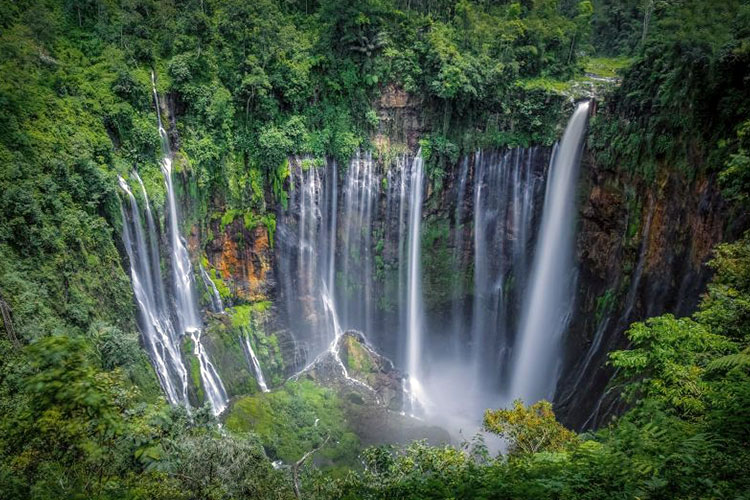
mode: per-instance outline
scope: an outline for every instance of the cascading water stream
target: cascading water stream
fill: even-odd
[[[224,312],[223,302],[217,287],[203,266],[199,263],[199,271],[205,287],[210,293],[212,311],[216,313],[220,313]]]
[[[520,398],[531,404],[543,398],[550,398],[555,388],[557,367],[560,361],[559,347],[562,334],[566,327],[570,314],[573,279],[573,257],[575,205],[575,197],[581,151],[583,146],[589,109],[589,101],[579,104],[568,124],[559,146],[552,159],[546,191],[543,215],[532,269],[530,286],[523,308],[518,349],[514,361],[510,395],[511,399]]]
[[[306,347],[308,363],[315,356],[335,348],[344,330],[358,329],[395,356],[408,378],[405,410],[416,416],[431,414],[431,408],[452,408],[473,416],[477,407],[498,404],[512,389],[512,359],[524,347],[519,332],[526,333],[519,312],[531,296],[532,277],[540,273],[530,271],[534,245],[550,245],[551,236],[537,236],[545,195],[546,173],[559,168],[554,160],[547,162],[548,152],[533,148],[519,148],[498,152],[479,152],[462,162],[455,181],[455,219],[449,244],[456,271],[464,275],[474,270],[473,291],[454,281],[450,307],[438,316],[425,315],[423,300],[421,232],[425,176],[420,155],[408,162],[400,158],[379,173],[369,154],[359,153],[352,159],[339,185],[336,167],[308,159],[290,158],[290,203],[280,212],[277,242],[279,281],[292,329]],[[553,210],[552,189],[548,187],[545,210]],[[470,249],[474,254],[473,268],[466,254]],[[463,224],[474,227],[471,238]],[[567,135],[560,149],[569,149]],[[560,316],[565,324],[566,311]]]
[[[249,333],[240,339],[245,350],[245,354],[248,363],[255,374],[255,380],[257,380],[261,391],[265,392],[269,392],[268,385],[266,382],[266,378],[263,374],[261,367],[252,345],[250,342],[250,335]]]
[[[166,295],[163,282],[161,278],[161,270],[157,236],[156,225],[152,212],[148,195],[142,180],[137,172],[133,171],[133,175],[139,183],[144,202],[145,208],[147,227],[149,238],[149,247],[151,268],[155,290],[155,296],[157,300],[157,306],[166,313],[168,311]]]
[[[453,260],[456,266],[457,272],[461,274],[454,280],[452,292],[451,309],[452,333],[453,343],[452,350],[457,353],[461,351],[462,339],[464,335],[466,321],[463,315],[463,304],[465,292],[463,271],[464,267],[464,222],[466,189],[469,170],[469,157],[465,156],[461,164],[458,180],[458,186],[456,194],[456,206],[454,217]]]
[[[257,381],[259,386],[264,393],[269,391],[261,366],[252,346],[250,335],[251,334],[247,333],[239,337],[239,339],[245,353],[249,367],[253,373]],[[212,308],[213,312],[218,313],[225,313],[225,311],[221,297],[217,287],[203,266],[199,264],[200,273],[206,289],[210,291]]]
[[[407,338],[406,346],[407,360],[406,368],[409,378],[409,384],[408,388],[412,414],[420,410],[426,410],[427,399],[420,381],[422,375],[423,335],[423,301],[421,275],[421,230],[423,187],[423,162],[420,150],[412,162],[409,187],[409,220],[407,290],[407,308],[406,312],[407,328],[406,334]]]
[[[198,360],[201,375],[201,379],[207,400],[211,405],[212,412],[217,416],[226,409],[228,398],[225,389],[217,371],[211,361],[201,341],[202,333],[202,329],[190,329],[185,332],[189,334],[194,345],[194,354]]]
[[[223,384],[202,343],[202,323],[197,310],[197,303],[193,283],[193,272],[188,253],[180,235],[177,208],[172,179],[172,156],[167,135],[162,123],[158,95],[155,83],[155,77],[152,72],[152,88],[157,114],[159,132],[162,142],[162,153],[161,168],[167,189],[168,217],[172,271],[172,285],[177,319],[181,331],[190,335],[194,345],[194,355],[198,358],[202,383],[206,397],[214,413],[218,415],[226,408],[228,398]]]
[[[527,287],[526,277],[528,273],[526,255],[531,246],[530,233],[537,210],[536,201],[543,185],[542,173],[534,172],[535,149],[516,148],[500,153],[479,151],[475,154],[474,205],[474,288],[471,327],[472,344],[469,358],[474,367],[472,385],[496,392],[498,387],[508,387],[508,365],[515,339],[512,333],[517,327],[517,307]]]
[[[130,218],[122,206],[123,240],[130,263],[131,279],[139,313],[139,323],[145,344],[153,363],[159,380],[169,402],[173,404],[187,404],[187,373],[180,354],[179,337],[176,333],[164,298],[163,285],[158,265],[159,259],[155,228],[147,198],[143,198],[146,207],[150,246],[147,246],[143,232],[139,208],[137,202],[126,181],[120,177],[119,185],[129,198]]]
[[[363,154],[358,153],[349,166],[344,183],[344,202],[342,218],[343,243],[340,251],[342,263],[342,280],[343,288],[330,291],[335,295],[340,306],[340,317],[345,328],[356,328],[371,336],[373,323],[372,284],[372,249],[371,238],[373,225],[372,216],[372,209],[378,193],[377,189],[380,183],[370,152]]]
[[[372,295],[373,271],[372,219],[375,211],[380,178],[376,173],[371,154],[357,154],[350,163],[342,184],[343,192],[340,197],[336,162],[328,162],[323,166],[309,158],[290,158],[289,204],[279,215],[277,246],[280,292],[286,303],[286,313],[293,330],[299,331],[302,342],[301,348],[308,353],[308,360],[326,350],[337,337],[329,307],[336,307],[336,315],[342,330],[355,329],[372,335],[375,300]]]
[[[408,205],[407,192],[407,169],[405,163],[402,162],[400,171],[399,196],[399,214],[397,235],[398,247],[398,299],[399,305],[406,303],[407,297],[407,269],[406,265],[407,245],[407,226],[406,221]],[[406,316],[406,309],[403,307],[399,307],[399,326],[402,330],[407,323]]]

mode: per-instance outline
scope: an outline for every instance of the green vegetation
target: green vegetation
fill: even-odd
[[[586,60],[584,66],[585,72],[604,78],[614,78],[621,74],[631,63],[630,59],[626,57],[616,57],[612,58],[600,57],[593,57]]]
[[[622,72],[622,84],[608,97],[602,110],[592,122],[589,145],[604,166],[620,169],[652,181],[661,170],[683,172],[689,179],[700,173],[720,171],[728,167],[729,173],[722,175],[728,194],[738,193],[747,186],[747,166],[742,160],[746,150],[742,126],[750,112],[750,87],[745,83],[750,75],[750,33],[746,30],[750,19],[750,6],[747,2],[735,0],[718,4],[699,0],[624,2],[631,7],[618,6],[621,2],[602,1],[596,26],[617,30],[624,24],[631,26],[628,33],[617,31],[630,41],[623,42],[628,51],[614,53],[632,57],[632,64]],[[602,35],[605,39],[614,40],[606,30]]]
[[[422,234],[422,267],[424,275],[425,305],[428,309],[443,307],[450,302],[455,286],[455,279],[468,279],[468,277],[458,275],[451,247],[449,220],[442,218],[434,217],[425,219]]]
[[[229,397],[245,394],[251,394],[260,390],[248,362],[243,346],[244,328],[235,328],[229,325],[225,317],[215,318],[210,319],[205,326],[203,338],[204,345],[210,355],[215,367],[219,374]]]
[[[508,455],[527,454],[541,452],[558,452],[563,451],[575,441],[575,434],[556,422],[551,403],[543,400],[525,408],[521,400],[516,400],[512,409],[502,410],[487,410],[484,417],[484,429],[506,439],[508,443]]]
[[[603,294],[596,299],[595,315],[597,324],[600,324],[603,319],[609,315],[616,303],[616,292],[612,289],[607,289]]]
[[[0,338],[0,398],[3,414],[0,424],[0,487],[4,498],[113,498],[156,499],[244,497],[273,489],[282,498],[291,498],[291,489],[282,474],[274,471],[254,436],[230,436],[220,432],[207,409],[200,409],[189,416],[182,407],[169,407],[163,402],[144,405],[139,389],[128,381],[120,368],[104,369],[100,355],[87,340],[58,335],[43,338],[20,350]]]
[[[252,432],[257,435],[263,444],[270,458],[281,459],[287,463],[293,463],[300,459],[306,452],[318,447],[329,437],[333,444],[321,450],[319,457],[325,459],[324,463],[355,465],[359,447],[358,438],[348,429],[342,405],[338,397],[332,390],[320,387],[310,380],[301,380],[297,382],[288,382],[281,390],[270,393],[263,393],[241,399],[236,402],[226,419],[227,429],[237,432]]]
[[[629,405],[629,411],[598,432],[576,435],[556,422],[549,403],[542,401],[526,409],[518,400],[512,409],[485,412],[485,429],[505,437],[508,445],[507,454],[492,458],[480,439],[459,448],[436,448],[417,443],[400,450],[389,447],[371,448],[362,454],[366,470],[340,479],[323,478],[323,486],[312,484],[309,491],[322,491],[318,498],[532,498],[536,499],[623,498],[744,498],[750,487],[750,435],[746,424],[750,418],[750,307],[750,232],[736,243],[720,245],[712,262],[717,273],[695,317],[676,319],[669,314],[633,325],[627,333],[632,349],[611,353],[610,363],[619,370],[614,384]]]
[[[271,301],[260,301],[252,304],[235,306],[228,310],[230,318],[231,327],[225,326],[225,336],[231,336],[231,342],[236,345],[235,353],[242,353],[241,359],[236,360],[238,364],[230,364],[219,367],[223,379],[225,371],[229,377],[233,376],[231,372],[237,370],[240,365],[244,371],[247,367],[246,356],[238,342],[242,339],[249,337],[266,379],[271,386],[281,385],[284,380],[284,363],[276,335],[266,333],[265,326],[268,316],[268,310],[271,305]],[[235,392],[235,394],[242,394],[242,392]]]
[[[362,374],[365,375],[364,381],[369,382],[366,377],[369,374],[373,372],[374,366],[371,356],[366,353],[363,346],[352,336],[348,336],[345,340],[346,344],[345,349],[346,356],[345,361],[348,370],[356,375]]]
[[[8,499],[191,499],[294,498],[290,470],[273,468],[271,458],[293,463],[320,445],[321,449],[301,469],[305,498],[748,498],[750,475],[750,234],[717,248],[711,265],[715,273],[697,312],[687,319],[665,315],[632,325],[627,334],[631,349],[611,353],[610,364],[618,371],[610,392],[627,410],[604,428],[578,436],[558,424],[547,402],[486,412],[484,428],[507,439],[507,453],[493,457],[479,438],[460,447],[431,447],[422,443],[361,449],[338,395],[307,380],[285,383],[284,332],[269,333],[271,302],[238,303],[224,316],[206,321],[206,343],[234,400],[221,429],[208,409],[167,406],[147,356],[138,343],[135,308],[122,245],[117,178],[138,170],[159,220],[164,220],[164,193],[151,83],[153,69],[175,152],[175,181],[191,249],[201,256],[217,222],[221,231],[240,218],[246,231],[265,226],[272,246],[276,228],[275,209],[288,203],[289,154],[310,154],[305,169],[333,157],[342,165],[380,131],[381,98],[401,89],[414,96],[434,213],[460,154],[470,149],[553,143],[572,102],[595,76],[622,80],[605,95],[591,124],[589,148],[600,167],[628,173],[636,181],[655,182],[664,172],[717,178],[730,209],[732,229],[745,227],[750,187],[750,5],[746,0],[528,0],[491,2],[480,0],[188,0],[177,2],[162,0],[0,0],[0,371],[0,493]],[[422,234],[429,308],[447,302],[454,281],[448,222],[430,213]],[[239,342],[248,335],[274,392],[259,393]],[[644,199],[628,191],[627,245],[636,245]],[[184,342],[193,402],[203,400],[200,373],[190,340]],[[378,272],[393,293],[380,298],[383,309],[392,308],[395,270],[384,259],[380,242]],[[346,363],[354,372],[371,372],[370,359],[351,347]],[[595,301],[598,322],[622,294],[610,289]],[[203,264],[224,299],[236,299],[206,259]],[[395,143],[380,159],[386,164],[406,147]]]
[[[200,263],[206,271],[214,285],[219,292],[220,299],[221,298],[223,302],[232,296],[230,289],[224,282],[218,270],[218,269],[211,267],[206,256],[202,256]],[[204,295],[203,302],[206,304],[210,304],[213,291],[204,286]],[[200,280],[200,285],[204,285],[202,280]]]

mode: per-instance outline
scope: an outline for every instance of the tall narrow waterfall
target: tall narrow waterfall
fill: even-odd
[[[347,171],[344,188],[344,205],[342,223],[343,238],[341,250],[341,275],[343,287],[337,297],[337,304],[340,304],[340,317],[345,328],[355,328],[372,335],[373,327],[372,273],[372,220],[373,208],[378,194],[380,179],[375,170],[375,165],[369,152],[363,156],[358,153]]]
[[[197,310],[197,304],[194,289],[194,276],[188,253],[179,232],[179,221],[172,179],[172,156],[169,145],[169,141],[161,119],[160,106],[153,73],[152,74],[152,89],[157,112],[158,128],[162,143],[162,153],[161,168],[166,185],[168,210],[168,224],[170,239],[172,274],[172,287],[176,316],[180,331],[189,334],[194,344],[194,355],[198,358],[202,383],[206,397],[216,415],[220,413],[226,408],[228,398],[223,384],[202,343],[202,322]]]
[[[456,206],[454,214],[454,228],[452,257],[456,268],[456,276],[452,284],[451,313],[452,344],[449,348],[454,352],[461,352],[467,324],[464,314],[464,297],[466,292],[464,280],[465,258],[465,235],[466,193],[469,170],[469,156],[465,156],[461,163],[456,190]]]
[[[259,361],[252,347],[250,339],[250,335],[249,333],[244,336],[242,345],[251,368],[256,377],[259,386],[262,392],[270,392],[267,384]]]
[[[568,124],[562,139],[552,159],[546,191],[543,216],[536,248],[530,286],[522,311],[519,344],[514,362],[510,396],[531,403],[543,398],[551,398],[555,387],[559,358],[560,338],[567,325],[570,316],[573,279],[573,257],[576,183],[588,116],[589,102],[579,104]]]
[[[424,401],[420,380],[422,374],[421,365],[423,351],[423,311],[421,261],[421,231],[423,188],[423,163],[420,150],[414,159],[411,167],[409,189],[409,219],[407,275],[408,279],[406,312],[407,328],[406,333],[407,339],[406,346],[407,358],[406,369],[409,377],[411,396]]]

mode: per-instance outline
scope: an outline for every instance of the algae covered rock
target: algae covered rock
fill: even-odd
[[[447,431],[406,414],[403,410],[405,379],[389,359],[375,351],[360,332],[349,330],[333,341],[329,348],[293,378],[297,380],[311,380],[322,386],[333,389],[338,396],[350,427],[364,445],[391,443],[406,443],[423,438],[433,444],[450,443],[451,439]]]
[[[401,411],[404,386],[404,376],[395,369],[391,361],[378,353],[367,343],[363,334],[351,329],[340,336],[321,354],[311,363],[293,378],[308,378],[321,385],[335,389],[344,399],[359,404],[373,404],[390,410]]]

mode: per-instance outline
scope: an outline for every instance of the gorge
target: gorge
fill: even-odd
[[[184,499],[587,498],[743,498],[750,489],[750,204],[750,5],[747,1],[481,0],[193,0],[71,1],[3,2],[0,11],[0,344],[0,498]]]

